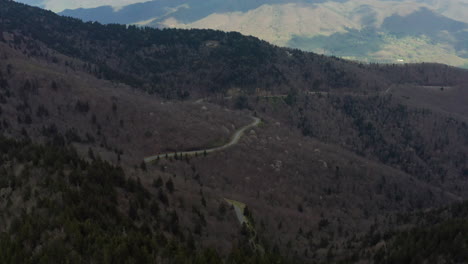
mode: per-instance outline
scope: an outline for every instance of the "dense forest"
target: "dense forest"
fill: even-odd
[[[5,263],[394,263],[462,263],[467,261],[467,208],[468,166],[468,109],[466,105],[468,76],[465,70],[437,64],[386,65],[363,64],[291,49],[279,48],[257,39],[236,33],[207,30],[150,29],[131,26],[88,23],[10,1],[0,0],[0,198],[0,255]],[[151,155],[222,146],[254,118],[262,119],[260,123],[244,132],[237,143],[222,151],[197,156],[177,155],[146,164],[143,159]]]
[[[385,89],[394,78],[398,78],[402,83],[410,81],[430,85],[449,81],[453,83],[460,83],[462,70],[441,65],[434,65],[430,67],[409,66],[369,66],[297,50],[278,48],[252,37],[245,37],[238,33],[207,30],[154,29],[112,24],[106,25],[90,22],[84,23],[77,19],[61,17],[53,13],[4,0],[0,2],[0,31],[21,33],[14,38],[15,45],[26,45],[30,48],[31,55],[53,57],[53,54],[43,53],[34,41],[39,41],[63,54],[83,60],[84,65],[77,65],[100,77],[126,83],[169,98],[186,98],[191,94],[196,97],[216,93],[226,94],[230,89],[239,88],[248,95],[260,90],[272,93],[285,93],[292,89],[306,90],[351,89],[357,91],[366,90]]]
[[[217,252],[211,249],[197,249],[192,233],[179,225],[177,212],[167,207],[167,195],[171,195],[171,187],[166,182],[166,187],[155,184],[155,188],[161,188],[159,197],[154,197],[141,185],[140,181],[126,177],[122,169],[99,159],[87,160],[81,159],[73,148],[54,145],[36,145],[28,141],[15,141],[0,137],[1,190],[4,198],[0,204],[2,211],[0,218],[7,225],[2,225],[0,240],[0,254],[4,263],[152,263],[156,260],[160,263],[220,263],[221,259]],[[234,248],[226,259],[227,263],[286,263],[280,256],[266,252],[260,254],[241,244],[240,248]]]
[[[421,212],[409,214],[403,214],[399,215],[396,221],[400,224],[410,224],[416,226],[407,230],[390,231],[382,232],[375,230],[371,232],[363,239],[360,250],[363,251],[375,251],[373,259],[374,263],[438,263],[442,262],[449,263],[465,263],[468,258],[468,238],[466,235],[468,231],[468,205],[465,201],[464,203],[457,203],[451,206],[427,212]]]
[[[465,121],[445,116],[441,116],[428,109],[414,108],[403,104],[390,95],[363,94],[358,96],[329,93],[325,95],[319,94],[291,94],[282,101],[281,112],[274,109],[271,102],[263,101],[257,103],[262,112],[272,114],[279,117],[300,129],[305,136],[317,138],[322,141],[340,145],[360,155],[397,168],[421,180],[445,187],[463,196],[466,183],[468,162],[466,155],[468,148],[468,128]]]

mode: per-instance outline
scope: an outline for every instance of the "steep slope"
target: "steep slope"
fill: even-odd
[[[227,263],[284,263],[282,256],[294,263],[338,262],[353,254],[359,238],[364,237],[377,224],[384,229],[401,228],[391,220],[401,213],[443,206],[467,198],[467,134],[464,86],[468,83],[466,71],[438,64],[404,65],[364,65],[293,50],[274,47],[255,38],[204,30],[158,30],[85,23],[8,1],[0,1],[0,73],[1,130],[3,135],[25,141],[21,143],[5,140],[9,151],[2,147],[1,204],[2,247],[10,262],[33,262],[63,259],[64,252],[71,252],[70,261],[116,261],[111,257],[124,255],[120,261],[166,262],[219,263],[219,257]],[[154,163],[142,163],[144,157],[160,153],[221,146],[241,127],[251,122],[251,115],[261,118],[260,124],[247,130],[237,144],[225,150],[204,155],[161,158]],[[249,224],[243,227],[225,199],[248,205],[243,213]],[[435,97],[444,102],[433,106]],[[221,66],[225,75],[218,77]],[[97,246],[83,248],[84,243]],[[166,89],[153,89],[164,84]],[[28,219],[41,219],[38,224]],[[46,143],[44,148],[34,143]]]
[[[467,26],[462,13],[468,6],[466,0],[434,1],[419,1],[413,0],[391,1],[366,0],[352,1],[222,1],[216,0],[199,2],[200,1],[154,1],[128,6],[116,12],[111,6],[92,9],[66,10],[60,14],[105,23],[123,23],[157,27],[214,29],[240,32],[247,35],[252,35],[277,45],[290,47],[369,62],[437,62],[460,66],[468,65],[465,43]],[[411,33],[404,36],[394,33],[409,29],[404,25],[412,25]],[[458,24],[457,33],[446,27],[450,24]],[[418,24],[430,28],[431,32],[413,26]],[[420,22],[414,23],[414,18]]]
[[[375,253],[373,260],[374,263],[420,263],[425,262],[438,263],[443,262],[464,263],[468,258],[467,252],[468,246],[468,224],[467,220],[468,214],[468,206],[466,202],[464,203],[458,203],[451,206],[439,209],[409,214],[401,214],[395,220],[395,226],[405,226],[396,230],[383,230],[376,226],[371,232],[360,241],[361,245],[361,249],[351,258],[346,261],[356,262],[361,256],[363,261],[366,255],[365,251]]]
[[[239,34],[214,31],[162,30],[130,28],[118,25],[103,25],[88,23],[83,23],[78,20],[61,18],[50,12],[41,12],[31,18],[28,13],[29,9],[19,5],[2,5],[1,15],[8,19],[1,25],[4,30],[20,30],[24,36],[30,36],[67,55],[77,57],[95,66],[88,71],[97,76],[120,81],[169,98],[183,98],[192,94],[197,97],[212,93],[226,94],[231,90],[239,88],[242,92],[250,94],[267,90],[274,93],[285,93],[292,89],[343,89],[364,90],[369,89],[367,83],[372,83],[384,89],[388,84],[383,73],[372,72],[372,66],[367,67],[333,58],[328,58],[314,54],[274,47],[253,37],[246,38]]]
[[[385,80],[380,76],[366,73],[359,65],[332,58],[326,58],[313,54],[276,48],[251,36],[247,38],[237,33],[226,33],[215,31],[162,30],[130,28],[118,25],[100,25],[89,23],[83,24],[80,20],[60,18],[49,12],[43,12],[31,19],[26,8],[19,5],[2,5],[1,15],[8,19],[1,25],[6,30],[19,29],[24,36],[30,36],[70,56],[74,56],[97,66],[94,70],[96,75],[110,79],[114,79],[171,98],[187,95],[201,96],[215,92],[226,94],[231,89],[239,88],[246,93],[253,93],[257,90],[267,90],[280,93],[288,91],[293,87],[308,88],[310,83],[321,82],[324,89],[330,88],[363,89],[363,79],[384,84]],[[53,27],[43,27],[44,23]]]
[[[127,178],[122,168],[113,166],[100,160],[88,161],[80,158],[73,149],[51,145],[43,146],[35,145],[28,141],[18,142],[0,137],[0,168],[2,175],[0,182],[2,193],[0,221],[2,225],[0,232],[0,251],[3,263],[81,263],[85,262],[110,263],[155,263],[218,263],[222,261],[218,252],[212,248],[196,248],[200,243],[185,224],[184,217],[178,217],[184,209],[167,206],[173,200],[173,184],[170,179],[166,184],[167,188],[155,187],[149,190],[143,187],[139,179]],[[233,248],[228,256],[222,257],[231,263],[269,263],[273,262],[287,263],[275,254],[254,254],[242,246]],[[198,209],[193,205],[194,217],[200,217],[200,222],[206,224],[204,208]],[[225,213],[232,213],[228,208]]]
[[[146,168],[142,162],[143,157],[156,152],[214,146],[228,140],[237,128],[250,121],[250,117],[206,102],[169,102],[122,84],[98,79],[79,66],[84,62],[47,48],[41,43],[28,39],[28,44],[14,41],[25,37],[11,33],[1,32],[5,42],[0,43],[1,60],[0,65],[0,104],[1,134],[19,141],[1,138],[1,187],[2,205],[1,254],[5,263],[28,263],[69,261],[78,263],[85,262],[123,263],[133,261],[149,263],[156,259],[171,262],[175,253],[180,255],[175,261],[219,262],[219,257],[247,263],[250,258],[265,259],[266,263],[273,261],[266,256],[254,255],[244,250],[235,215],[221,197],[210,190],[204,192],[172,174],[159,171],[145,172]],[[223,214],[209,215],[220,207],[224,208]],[[216,234],[226,239],[215,239],[208,234]],[[36,145],[30,141],[41,143],[46,146]]]
[[[98,146],[103,155],[116,161],[117,157],[134,164],[139,164],[142,156],[156,152],[204,147],[227,141],[235,129],[251,121],[247,115],[225,110],[220,107],[205,103],[201,104],[192,102],[172,102],[166,103],[159,97],[146,94],[125,85],[102,80],[86,73],[87,69],[80,69],[83,62],[77,59],[68,57],[42,46],[37,46],[32,50],[46,54],[47,59],[39,59],[33,60],[22,52],[29,50],[23,43],[14,48],[4,43],[0,43],[3,58],[0,63],[2,86],[1,100],[3,101],[2,111],[4,134],[19,136],[23,128],[27,127],[28,135],[34,138],[45,136],[47,137],[64,136],[67,141],[85,145]]]

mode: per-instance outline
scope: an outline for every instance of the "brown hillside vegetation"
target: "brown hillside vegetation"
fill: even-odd
[[[398,241],[398,232],[418,225],[408,215],[452,204],[468,198],[468,136],[466,100],[467,71],[439,64],[397,65],[366,65],[273,46],[250,37],[214,31],[164,30],[142,29],[86,23],[8,1],[0,1],[0,116],[2,137],[0,141],[0,225],[0,253],[8,263],[45,263],[66,261],[73,263],[289,263],[380,262],[383,258],[378,243]],[[262,118],[261,124],[246,131],[239,143],[221,151],[204,155],[163,158],[148,165],[142,161],[147,155],[205,149],[225,144],[235,132],[251,122],[251,116]],[[236,216],[239,208],[228,204],[225,198],[246,204],[248,208]],[[377,237],[374,244],[365,244],[370,235]],[[460,259],[464,255],[455,253],[445,259]],[[240,225],[237,217],[246,218],[247,224]]]
[[[28,135],[33,138],[50,137],[61,135],[65,137],[67,143],[73,143],[80,147],[96,145],[109,158],[116,158],[119,153],[124,158],[134,162],[140,162],[142,156],[165,151],[190,149],[219,144],[227,140],[236,128],[250,121],[246,115],[206,103],[165,101],[156,96],[150,96],[140,91],[122,84],[97,79],[93,76],[76,69],[75,65],[81,61],[51,52],[55,58],[50,61],[42,60],[32,60],[20,52],[1,43],[3,58],[0,62],[3,84],[2,100],[6,103],[2,108],[4,133],[14,136],[19,136],[23,128],[27,128]]]

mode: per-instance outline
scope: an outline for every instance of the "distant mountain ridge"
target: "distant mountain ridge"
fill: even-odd
[[[391,1],[383,0],[331,1],[323,0],[315,1],[293,0],[222,1],[218,0],[201,1],[197,0],[158,0],[130,5],[117,10],[109,6],[87,9],[65,10],[59,14],[85,20],[106,23],[133,24],[161,28],[205,28],[239,32],[243,34],[255,36],[277,45],[303,49],[309,51],[363,61],[392,63],[403,62],[438,62],[458,66],[468,66],[467,44],[468,18],[462,15],[468,11],[468,0],[437,0],[425,1],[409,0]]]

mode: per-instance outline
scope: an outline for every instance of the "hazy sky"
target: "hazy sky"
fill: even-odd
[[[37,6],[57,12],[63,11],[65,9],[90,8],[108,5],[112,6],[117,9],[120,7],[131,4],[151,1],[153,0],[15,0],[15,1]],[[468,0],[459,0],[462,2],[468,4]],[[433,0],[422,0],[422,2],[430,2]],[[414,0],[412,1],[416,1],[418,0]]]
[[[109,5],[117,8],[123,6],[135,3],[151,1],[149,0],[16,0],[19,2],[41,7],[57,12],[63,11],[65,9],[88,8],[96,7],[100,6]]]

